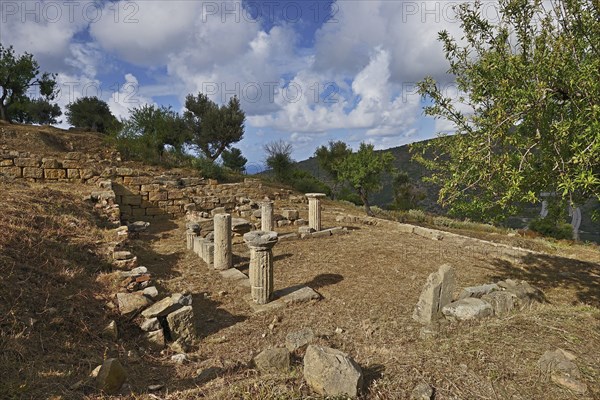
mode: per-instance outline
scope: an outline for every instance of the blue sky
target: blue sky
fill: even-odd
[[[423,117],[423,102],[414,89],[416,82],[430,74],[451,88],[441,45],[435,38],[442,28],[458,35],[458,25],[453,17],[452,2],[316,0],[298,1],[122,1],[101,2],[75,1],[0,1],[0,40],[4,46],[13,45],[18,53],[28,51],[38,59],[43,70],[58,73],[61,95],[58,102],[62,107],[79,97],[97,95],[108,102],[114,114],[121,118],[127,117],[128,109],[145,104],[169,105],[181,112],[185,95],[202,91],[219,103],[226,102],[231,95],[238,95],[247,114],[245,138],[237,144],[252,164],[260,164],[264,158],[263,144],[280,138],[293,144],[295,160],[312,156],[316,147],[332,140],[343,140],[356,148],[361,141],[373,143],[379,150],[433,137],[437,131],[450,129],[447,122]]]

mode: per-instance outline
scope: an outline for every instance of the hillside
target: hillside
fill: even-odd
[[[434,185],[422,181],[429,174],[428,170],[420,164],[412,159],[410,152],[410,145],[401,146],[379,151],[391,152],[395,159],[394,166],[400,171],[406,172],[413,183],[426,194],[425,198],[418,204],[418,208],[427,212],[440,215],[446,215],[445,211],[437,202],[439,189]],[[600,204],[597,200],[591,199],[582,207],[581,240],[600,243],[600,223],[591,220],[591,216],[594,210],[600,210]],[[529,221],[538,216],[541,209],[541,204],[530,204],[525,207],[522,214],[510,217],[504,222],[504,226],[516,229],[526,228]],[[372,195],[372,204],[385,208],[389,204],[393,202],[393,190],[390,176],[385,176],[383,182],[383,186],[381,191]],[[298,168],[306,171],[327,184],[331,184],[327,173],[321,169],[316,158],[312,157],[297,163]],[[565,210],[565,219],[570,222],[567,212]]]
[[[306,236],[309,207],[303,195],[253,179],[227,185],[203,178],[196,170],[172,170],[123,161],[97,134],[40,127],[0,125],[0,230],[0,368],[0,399],[284,399],[349,398],[322,394],[306,373],[308,348],[332,347],[350,357],[360,370],[359,400],[414,399],[413,389],[420,387],[430,390],[429,400],[470,399],[592,399],[600,397],[600,338],[597,327],[600,316],[600,251],[597,246],[514,236],[514,232],[464,232],[460,235],[364,216],[359,207],[324,199],[321,217],[324,230]],[[445,283],[452,299],[457,299],[466,287],[495,283],[509,285],[496,293],[509,295],[511,307],[503,312],[495,302],[495,314],[460,322],[442,317],[425,326],[413,318],[415,306],[426,291],[424,285],[443,263],[453,266],[455,284]],[[273,199],[279,240],[272,249],[273,285],[279,297],[305,287],[317,293],[318,299],[282,303],[275,300],[260,308],[249,299],[251,249],[243,242],[240,229],[259,228],[258,208],[265,195]],[[231,240],[232,268],[221,273],[205,262],[186,240],[196,223],[206,242],[214,227],[211,214],[227,212],[236,219]],[[572,379],[539,363],[558,348],[566,352]],[[265,350],[284,354],[286,359],[269,358],[266,368],[258,356]],[[308,330],[307,342],[289,350],[291,339]],[[118,387],[114,388],[103,379],[110,371]],[[520,286],[513,297],[511,281]],[[123,370],[111,369],[116,359]]]

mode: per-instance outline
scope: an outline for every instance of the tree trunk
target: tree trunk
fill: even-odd
[[[359,190],[359,195],[361,199],[363,202],[366,214],[371,217],[374,216],[374,213],[372,212],[368,198],[368,194],[364,192],[361,190]]]
[[[7,108],[1,101],[0,103],[0,120],[6,121],[10,123],[11,123],[10,118],[9,120],[7,112]]]

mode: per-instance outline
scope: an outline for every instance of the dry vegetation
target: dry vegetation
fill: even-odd
[[[362,366],[366,380],[364,399],[407,399],[414,385],[425,381],[436,388],[435,399],[600,399],[600,252],[592,246],[556,244],[490,233],[499,241],[552,251],[552,255],[528,257],[521,263],[512,263],[448,241],[435,241],[395,231],[392,225],[351,225],[349,235],[278,243],[275,248],[275,289],[305,284],[322,294],[322,300],[255,315],[245,300],[248,292],[221,277],[185,248],[183,219],[156,224],[130,242],[130,248],[151,272],[161,293],[187,291],[192,293],[200,338],[183,365],[171,361],[172,350],[149,351],[139,342],[140,331],[108,305],[110,301],[105,252],[112,239],[89,203],[80,199],[94,189],[76,184],[35,184],[0,182],[0,277],[0,399],[106,399],[88,384],[78,385],[106,357],[119,357],[129,374],[129,385],[119,399],[317,399],[303,382],[299,353],[289,374],[261,375],[249,365],[253,356],[265,348],[284,345],[286,333],[310,326],[318,336],[318,342],[347,352]],[[533,309],[474,323],[444,324],[437,339],[419,340],[419,327],[410,317],[426,277],[445,262],[455,266],[459,287],[511,278],[524,279],[544,290],[548,303]],[[552,384],[537,368],[536,362],[545,351],[559,347],[573,352],[589,392],[583,397]],[[335,226],[336,212],[357,213],[354,208],[327,201],[323,225]],[[234,246],[236,267],[247,273],[249,250],[238,241]],[[116,318],[121,336],[116,344],[99,334],[110,320]],[[148,385],[164,384],[159,392],[149,392]],[[301,217],[307,218],[306,205],[300,205]]]

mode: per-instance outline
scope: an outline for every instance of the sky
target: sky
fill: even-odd
[[[293,156],[297,161],[311,157],[317,147],[333,140],[343,140],[355,149],[363,141],[384,149],[434,137],[436,132],[451,129],[446,123],[423,115],[424,100],[416,93],[415,84],[430,74],[450,93],[454,87],[437,33],[444,29],[460,37],[460,28],[451,8],[458,3],[450,1],[353,0],[187,1],[148,0],[136,1],[20,1],[1,0],[0,5],[0,42],[5,46],[13,45],[18,55],[28,51],[39,61],[42,71],[57,73],[60,92],[57,102],[62,107],[82,96],[97,96],[106,101],[117,118],[127,118],[130,109],[146,104],[165,105],[182,112],[185,95],[202,92],[221,105],[234,95],[239,97],[246,115],[244,139],[236,145],[255,167],[264,163],[264,144],[279,139],[293,144]],[[484,10],[493,20],[495,6]]]

